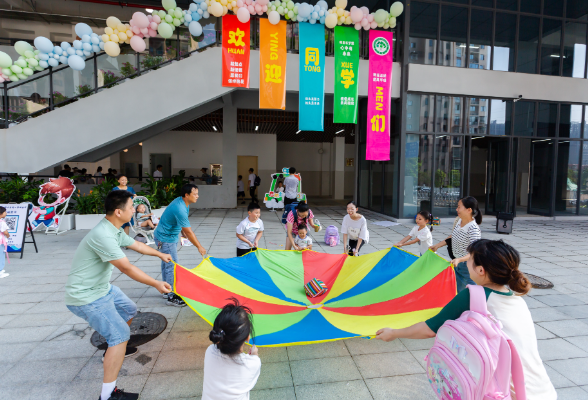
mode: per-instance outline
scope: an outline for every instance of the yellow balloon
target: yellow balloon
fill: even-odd
[[[342,9],[346,8],[347,4],[347,0],[335,0],[335,6]]]
[[[228,9],[227,6],[223,6],[223,14],[221,15],[226,15],[228,13]]]
[[[210,14],[214,15],[216,17],[220,17],[222,16],[224,11],[223,6],[219,3],[215,1],[210,7]]]
[[[233,8],[235,8],[237,4],[236,5],[236,1],[232,1],[231,4]]]
[[[109,27],[107,27],[104,29],[104,33],[108,35],[112,35],[113,33],[113,29]]]
[[[352,20],[350,16],[347,16],[345,19],[345,24],[348,25],[352,24]]]
[[[339,25],[344,23],[345,22],[345,18],[344,16],[340,16],[338,19],[338,23]]]
[[[327,15],[325,19],[325,26],[330,29],[332,29],[337,25],[338,19],[336,14],[333,14],[331,13]]]
[[[118,36],[121,42],[124,42],[128,38],[125,32],[119,32]]]
[[[113,32],[113,34],[118,35],[119,31],[116,29],[114,29]]]
[[[107,26],[113,29],[115,29],[121,22],[119,19],[113,16],[109,17],[108,17],[106,21]]]
[[[124,43],[129,44],[130,44],[130,39],[127,38],[124,42]]]
[[[339,17],[343,16],[344,14],[344,10],[342,8],[338,8],[336,12]]]
[[[105,42],[109,42],[110,40],[110,36],[106,34],[103,34],[102,37],[102,41]]]
[[[119,36],[115,34],[111,34],[113,35],[110,35],[110,41],[115,42],[113,43],[118,43],[119,41]]]
[[[104,51],[111,57],[117,57],[120,53],[120,48],[118,44],[113,42],[106,42],[104,46]]]
[[[228,5],[227,4],[227,0],[220,0],[220,3],[224,6]]]
[[[134,32],[132,30],[128,30],[125,32],[127,36],[129,39],[134,36]]]
[[[120,23],[119,23],[116,28],[119,32],[123,32],[126,31],[126,28],[124,24]]]

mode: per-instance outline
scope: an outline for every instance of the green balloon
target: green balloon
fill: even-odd
[[[288,15],[289,14],[285,14],[284,16],[286,20],[289,20],[290,19]]]
[[[26,51],[24,54],[24,55],[27,59],[29,58],[33,58],[35,54],[33,51]]]
[[[21,59],[18,60],[13,64],[21,68],[26,68],[28,66],[26,61]],[[15,72],[17,72],[16,70]]]
[[[29,76],[33,75],[34,71],[30,68],[24,68],[23,70],[23,74],[27,76]]]
[[[13,73],[17,74],[22,73],[22,68],[20,66],[16,65],[12,65],[10,68],[13,72]]]
[[[293,9],[294,14],[298,14],[298,7],[296,4]]]
[[[40,50],[34,50],[34,54],[36,55],[40,53]]]
[[[292,10],[294,7],[294,2],[292,1],[288,1],[287,6],[289,10]]]
[[[11,67],[9,67],[2,68],[2,74],[9,76],[13,74],[14,72],[9,68]]]
[[[170,10],[168,9],[176,8],[176,1],[174,0],[162,0],[162,5],[165,10]]]
[[[280,5],[277,9],[277,11],[280,15],[284,15],[284,8],[281,6]]]
[[[170,14],[166,15],[164,19],[168,24],[173,23],[173,18]]]
[[[30,67],[35,67],[39,65],[38,61],[34,58],[29,58],[28,60],[27,58],[27,62],[29,66]]]
[[[183,13],[181,9],[177,8],[174,12],[174,17],[179,19],[180,18],[183,16]]]
[[[23,73],[16,74],[17,77],[21,79],[27,79],[27,75],[24,74],[24,73]]]
[[[8,69],[12,64],[12,60],[10,56],[9,55],[5,53],[0,51],[0,66],[4,71],[4,69]]]
[[[180,19],[174,18],[173,21],[173,25],[176,26],[176,27],[181,25],[181,23]]]
[[[164,10],[160,10],[159,9],[158,14],[161,19],[164,19],[167,14],[166,13]]]
[[[43,71],[44,69],[44,68],[40,66],[37,66],[33,68],[37,71]]]
[[[166,39],[171,37],[173,32],[172,26],[167,23],[163,22],[161,22],[158,27],[158,32],[161,37]]]
[[[14,46],[15,50],[18,54],[23,55],[27,51],[32,51],[34,50],[32,46],[28,43],[23,41],[17,41]]]
[[[16,75],[10,75],[9,78],[12,82],[16,82],[20,80]]]
[[[388,19],[389,15],[385,10],[381,9],[377,10],[374,16],[374,21],[375,21],[379,24],[384,22],[384,21]]]

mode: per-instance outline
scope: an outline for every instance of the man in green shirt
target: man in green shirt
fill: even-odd
[[[75,252],[71,269],[66,286],[65,302],[69,310],[79,317],[85,320],[107,340],[108,348],[104,356],[104,375],[102,391],[99,400],[138,400],[138,394],[126,393],[116,387],[116,379],[126,355],[134,354],[137,349],[127,349],[127,343],[130,337],[130,324],[137,311],[137,306],[117,287],[109,284],[114,266],[123,273],[135,280],[155,288],[161,293],[170,293],[171,287],[168,283],[154,279],[132,264],[122,251],[120,247],[127,247],[142,254],[159,257],[163,262],[171,262],[171,256],[160,252],[140,242],[135,241],[125,234],[121,227],[130,220],[134,213],[132,194],[126,191],[113,191],[108,194],[105,203],[106,217],[86,235]]]

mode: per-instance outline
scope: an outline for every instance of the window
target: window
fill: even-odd
[[[452,163],[453,167],[451,168],[456,169],[460,169],[461,167],[461,159],[453,159]]]
[[[567,0],[566,9],[566,14],[567,18],[579,19],[584,21],[588,20],[588,2],[585,0]],[[586,151],[583,152],[586,154]],[[587,209],[588,211],[588,206]]]
[[[411,53],[410,62],[420,64],[434,64],[434,54],[436,50],[436,43],[438,22],[439,8],[438,4],[423,3],[416,1],[411,2],[409,41],[411,43],[415,43],[415,50]],[[423,49],[423,51],[416,51],[417,47]]]
[[[560,43],[561,39],[562,23],[561,21],[544,18],[543,21],[542,42],[541,49],[541,74],[548,75],[553,75],[557,76],[561,74],[559,73],[560,55]]]
[[[461,59],[457,59],[456,62],[456,67],[460,67],[462,66]]]
[[[450,54],[446,54],[445,59],[446,60],[450,60]]]
[[[517,0],[497,0],[496,7],[500,9],[510,10],[515,11],[517,10]]]
[[[485,49],[485,46],[484,45],[480,45],[480,49],[483,49],[481,50]]]
[[[537,136],[542,137],[556,137],[557,106],[558,107],[557,103],[539,103],[539,109],[537,119]]]
[[[435,132],[441,132],[462,133],[460,122],[461,113],[455,106],[456,101],[461,99],[458,97],[442,96],[438,95],[436,98],[436,113],[437,115],[435,127]]]
[[[493,70],[506,71],[514,72],[514,55],[516,28],[516,22],[517,18],[515,14],[496,13],[496,21],[495,46],[493,50],[494,54]]]
[[[484,59],[484,54],[480,54],[480,61],[483,61]]]
[[[424,104],[427,105],[429,104],[429,99],[427,98],[429,97],[425,98]]]
[[[407,119],[411,119],[412,118],[412,114],[411,113],[407,113]]]
[[[471,112],[475,112],[476,111],[476,107],[474,106],[470,106],[470,110]]]
[[[429,99],[430,95],[410,94],[410,92],[407,96],[406,118],[407,122],[407,130],[421,131],[423,132],[432,131],[432,117],[433,111],[429,105]]]
[[[413,101],[412,100],[408,100],[407,103],[408,107],[409,106],[413,105]]]
[[[431,51],[428,55],[428,59],[431,60],[433,60],[433,54]]]
[[[561,0],[544,0],[544,5],[543,14],[546,15],[558,17],[562,17],[563,15],[563,5],[565,3]]]
[[[443,65],[459,67],[465,66],[464,52],[458,57],[456,52],[455,63],[450,54],[451,49],[465,48],[465,44],[467,40],[468,12],[467,8],[443,5],[441,11],[441,30],[440,37],[441,43],[439,50],[438,64]],[[445,58],[440,54],[445,50]],[[457,65],[457,59],[461,60],[461,64]]]
[[[412,130],[412,125],[410,124],[407,125],[407,130],[410,131]]]
[[[581,132],[582,106],[580,105],[561,104],[560,107],[559,135],[559,137],[574,138],[581,138]]]
[[[473,60],[474,59],[474,55],[472,54],[470,54],[470,60]]]
[[[538,14],[540,13],[541,1],[535,0],[521,0],[521,12],[531,13]]]
[[[486,111],[486,107],[485,106],[481,106],[480,108],[480,112],[485,112]]]
[[[456,104],[455,106],[455,110],[458,111],[460,111],[460,104]]]
[[[529,17],[520,15],[519,39],[518,44],[517,67],[517,72],[530,73],[537,73],[537,67],[540,19],[537,17]]]
[[[416,43],[415,42],[411,42],[410,44],[410,48],[416,48]]]
[[[508,101],[497,99],[491,100],[490,117],[489,119],[490,123],[490,135],[510,135],[511,129],[511,123],[512,101],[508,100]]]
[[[462,58],[462,48],[457,48],[456,51],[456,57],[460,58],[461,56]]]
[[[429,41],[429,46],[433,46],[434,42],[432,39],[430,40]]]
[[[564,46],[563,51],[564,55],[563,62],[563,68],[562,75],[568,77],[583,78],[584,74],[586,57],[586,37],[587,25],[585,24],[573,23],[569,22],[565,24]]]

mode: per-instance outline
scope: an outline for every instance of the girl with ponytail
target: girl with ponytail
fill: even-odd
[[[451,238],[452,250],[455,257],[451,262],[454,266],[457,284],[457,292],[461,292],[469,284],[474,284],[468,273],[467,262],[470,256],[467,251],[468,246],[476,241],[481,239],[481,231],[479,226],[482,222],[482,216],[478,206],[477,200],[471,196],[459,199],[456,211],[459,217],[454,226],[452,233],[447,239]],[[447,241],[444,240],[429,248],[435,252],[440,248],[447,245]]]
[[[204,376],[202,400],[224,399],[248,399],[250,390],[255,386],[260,374],[261,363],[256,346],[252,346],[247,354],[243,352],[245,343],[253,335],[252,313],[249,308],[241,305],[237,299],[230,298],[231,303],[225,305],[214,321],[213,328],[209,335],[209,339],[214,343],[205,351],[204,368]]]
[[[528,306],[521,296],[529,292],[531,285],[528,279],[519,269],[520,255],[514,248],[500,240],[496,241],[481,239],[469,245],[467,251],[469,256],[467,263],[468,272],[474,283],[484,288],[488,312],[502,323],[502,329],[513,342],[520,356],[522,363],[527,400],[557,400],[557,395],[539,355],[535,328]],[[382,328],[376,334],[376,338],[387,342],[398,338],[419,339],[435,337],[438,330],[447,320],[456,320],[466,311],[470,310],[470,290],[462,290],[437,315],[425,321],[403,329]]]

